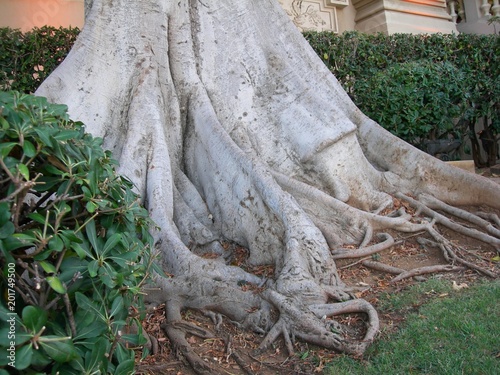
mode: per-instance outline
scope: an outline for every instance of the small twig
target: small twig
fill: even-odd
[[[75,338],[77,335],[76,325],[74,319],[73,311],[71,305],[71,303],[69,297],[67,293],[66,292],[63,296],[63,300],[65,305],[69,323],[71,330],[73,338]]]
[[[16,263],[21,267],[29,272],[29,273],[34,274],[35,274],[35,272],[33,268],[29,267],[29,264],[25,262],[18,258],[17,260],[16,258]]]
[[[42,252],[53,236],[51,235],[47,238],[42,238],[39,243],[36,249],[32,252],[28,254],[16,254],[16,257],[20,259],[31,259],[36,255]]]
[[[59,202],[67,200],[67,196],[70,189],[74,182],[74,178],[72,177],[68,182],[68,183],[64,192],[58,196],[47,205],[45,209],[48,210],[49,210]]]
[[[32,181],[26,181],[28,182],[21,183],[15,191],[10,194],[6,197],[0,200],[0,203],[9,201],[20,193],[25,190],[28,190],[36,184]]]
[[[118,337],[115,336],[109,352],[109,357],[107,358],[112,358],[118,344],[121,338],[121,336],[118,331],[117,334]]]
[[[50,301],[45,307],[46,310],[48,310],[52,308],[61,298],[61,295],[59,294],[57,294],[55,298]]]
[[[31,305],[36,305],[35,301],[30,296],[26,294],[16,285],[14,285],[14,289],[18,292],[26,303],[26,304]]]
[[[34,280],[36,284],[35,283],[35,288],[36,290],[40,290],[41,288],[41,284],[43,281],[43,280],[40,276],[38,270],[38,263],[35,263],[34,266],[34,276],[35,274]]]
[[[60,300],[61,296],[60,294],[57,294],[56,297],[45,306],[45,309],[48,310],[51,308]],[[67,288],[69,288],[76,280],[80,278],[81,274],[80,272],[76,272],[70,282],[68,283]]]
[[[24,289],[27,293],[28,294],[23,293],[20,288],[16,286],[17,289],[27,304],[28,303],[38,305],[38,299],[34,294],[30,285],[26,284],[26,283],[21,276],[17,274],[17,277],[16,282],[20,284]]]
[[[55,269],[56,267],[56,272],[58,272],[62,263],[63,260],[67,251],[67,250],[66,246],[61,253],[59,255],[57,263]]]
[[[19,182],[18,180],[11,172],[4,162],[4,159],[2,158],[0,158],[0,165],[3,169],[10,179],[11,180],[12,180],[14,184],[17,184]]]

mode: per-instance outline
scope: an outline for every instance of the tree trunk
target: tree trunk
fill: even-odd
[[[85,21],[88,17],[88,13],[89,14],[91,9],[92,9],[93,4],[93,0],[84,0],[84,15]]]
[[[378,330],[377,314],[368,302],[354,299],[338,276],[331,251],[349,243],[365,247],[376,233],[389,229],[408,232],[427,229],[434,234],[432,223],[416,223],[405,213],[384,217],[381,212],[392,205],[395,192],[417,197],[425,193],[451,205],[487,205],[500,209],[499,187],[487,180],[451,167],[399,140],[362,114],[290,21],[276,0],[160,1],[94,0],[83,30],[69,56],[36,92],[52,101],[67,104],[72,117],[85,123],[88,131],[105,139],[105,145],[121,163],[120,172],[133,180],[158,228],[156,240],[163,269],[175,277],[157,280],[162,291],[151,296],[167,303],[168,333],[174,343],[185,349],[187,357],[199,372],[211,371],[189,348],[179,321],[181,308],[194,308],[220,313],[244,327],[268,334],[261,345],[263,350],[278,336],[284,334],[290,350],[294,349],[287,334],[336,350],[361,355]],[[349,312],[365,312],[370,320],[364,337],[354,343],[331,331],[332,320],[323,318]],[[232,265],[231,249],[220,246],[224,240],[249,248],[247,270]],[[276,271],[269,280],[255,275],[249,269],[261,265],[272,265]],[[216,259],[202,255],[217,253]]]

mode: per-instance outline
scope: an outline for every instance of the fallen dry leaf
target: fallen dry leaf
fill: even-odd
[[[457,291],[462,289],[470,287],[465,283],[457,284],[456,281],[453,280],[452,283],[452,288]]]

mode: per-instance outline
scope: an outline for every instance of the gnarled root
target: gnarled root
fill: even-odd
[[[346,249],[338,249],[332,251],[333,259],[340,259],[357,258],[374,254],[387,249],[394,245],[394,240],[392,236],[386,233],[380,233],[376,236],[379,238],[384,240],[383,241],[374,245],[363,247],[356,250]]]
[[[435,222],[443,225],[457,232],[469,237],[477,239],[495,247],[500,252],[500,231],[489,223],[477,216],[455,207],[452,207],[437,199],[425,194],[421,195],[418,201],[408,196],[399,193],[396,197],[406,200],[420,212],[432,218]],[[445,210],[451,214],[466,220],[485,229],[485,230],[491,234],[487,234],[477,229],[469,228],[464,225],[455,222],[434,210],[433,208]]]
[[[212,338],[217,336],[209,330],[190,323],[183,320],[181,311],[186,308],[196,309],[205,313],[212,318],[216,328],[220,325],[221,313],[240,327],[262,333],[268,330],[270,323],[270,307],[268,303],[251,291],[243,291],[236,282],[216,280],[206,275],[183,276],[172,279],[157,278],[158,288],[147,290],[148,294],[145,299],[152,302],[165,301],[166,305],[166,322],[161,326],[170,340],[178,356],[188,362],[195,372],[202,374],[215,374],[220,373],[197,354],[193,349],[186,338],[187,334],[203,338]]]
[[[294,298],[284,296],[268,288],[262,293],[263,297],[277,307],[280,313],[280,318],[267,335],[258,349],[264,350],[282,334],[288,350],[292,355],[293,351],[292,339],[296,337],[311,343],[327,348],[354,355],[361,355],[373,340],[379,329],[379,323],[378,316],[374,308],[366,300],[358,299],[339,303],[304,306]],[[369,321],[367,331],[363,339],[356,342],[349,341],[340,335],[339,330],[340,326],[333,321],[329,321],[325,318],[346,313],[367,313]]]
[[[465,267],[458,267],[450,265],[438,265],[434,266],[431,266],[416,268],[412,270],[403,272],[391,280],[391,284],[402,280],[408,278],[425,274],[443,272],[451,272],[462,271],[466,269]]]
[[[371,217],[365,214],[367,230],[362,244],[366,243],[371,239],[372,227],[390,229],[410,233],[427,232],[434,240],[422,238],[417,239],[422,246],[429,246],[441,249],[443,256],[450,265],[443,265],[407,270],[397,269],[378,262],[372,262],[366,259],[357,262],[371,268],[398,275],[393,282],[410,277],[417,277],[423,274],[454,271],[460,271],[465,267],[492,278],[499,277],[496,273],[465,259],[459,255],[462,249],[456,244],[445,238],[436,227],[437,223],[460,234],[483,242],[498,251],[500,244],[500,232],[496,220],[498,215],[480,213],[474,214],[459,208],[451,206],[427,194],[422,194],[416,199],[401,193],[396,193],[395,197],[408,203],[416,209],[415,215],[408,215],[404,209],[399,209],[395,215],[384,216],[376,215]],[[359,258],[374,254],[384,250],[393,245],[394,241],[390,235],[383,233],[377,235],[384,240],[380,243],[355,249],[332,249],[332,255],[334,259]],[[442,212],[463,221],[461,222],[455,221],[441,213]],[[420,218],[419,215],[426,215]]]
[[[162,324],[162,328],[170,339],[176,352],[178,357],[186,359],[195,372],[199,374],[216,374],[215,369],[211,367],[208,363],[202,360],[194,351],[186,339],[186,330],[196,335],[201,334],[201,337],[207,338],[212,336],[208,334],[208,331],[202,332],[202,329],[195,329],[187,323],[185,322],[180,321],[176,322],[169,322]]]
[[[203,338],[211,338],[216,335],[209,330],[189,323],[182,320],[181,311],[186,308],[190,308],[202,311],[211,311],[211,316],[218,315],[213,320],[216,327],[221,313],[240,327],[267,334],[258,349],[262,352],[270,346],[279,336],[283,336],[286,347],[291,355],[294,351],[293,341],[296,337],[310,343],[357,356],[362,355],[367,346],[372,342],[379,329],[379,321],[376,311],[368,302],[358,299],[338,303],[306,305],[297,298],[286,296],[274,290],[271,284],[264,289],[256,288],[252,291],[243,291],[238,285],[201,277],[184,277],[160,281],[161,289],[153,290],[147,298],[155,301],[166,300],[166,321],[162,326],[179,356],[187,361],[198,374],[210,374],[216,372],[207,362],[201,359],[191,346],[186,338],[187,334]],[[365,313],[368,318],[366,333],[361,340],[346,339],[343,335],[341,325],[329,317],[352,313]],[[272,307],[280,313],[277,321],[272,322],[271,316]]]
[[[360,262],[364,266],[378,271],[396,275],[399,275],[407,272],[410,272],[403,269],[396,267],[391,266],[380,262],[368,260],[364,260]],[[417,275],[414,275],[415,280],[420,281],[425,281],[425,278],[422,277]]]

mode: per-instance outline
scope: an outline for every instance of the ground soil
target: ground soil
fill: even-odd
[[[279,374],[322,374],[325,366],[341,354],[300,342],[295,343],[295,355],[289,356],[281,339],[275,345],[264,353],[259,355],[253,353],[263,338],[257,334],[240,330],[225,318],[218,332],[214,330],[214,325],[210,318],[197,311],[184,311],[185,320],[215,332],[213,339],[202,339],[194,336],[188,337],[188,341],[200,356],[207,362],[216,365],[222,374],[260,374],[264,375]],[[372,303],[379,312],[381,323],[381,331],[385,335],[395,331],[402,325],[409,310],[396,312],[389,312],[379,309],[379,299],[383,293],[397,293],[420,281],[411,278],[394,283],[390,283],[394,276],[364,267],[359,260],[338,260],[339,275],[346,284],[357,289],[356,296],[367,300]],[[164,304],[149,312],[143,324],[146,331],[158,340],[158,350],[154,355],[150,355],[143,359],[137,358],[137,374],[162,374],[189,375],[194,373],[183,359],[177,357],[160,326],[164,320]],[[396,241],[395,246],[369,258],[396,267],[407,270],[425,266],[447,264],[439,249],[421,246],[416,240],[420,237],[427,237],[425,233],[411,234],[402,234],[393,233]],[[462,257],[500,275],[500,263],[491,261],[497,254],[491,246],[462,236],[443,228],[439,228],[442,233],[460,245]],[[457,287],[466,287],[481,279],[487,278],[471,270],[455,272],[447,272],[423,276],[424,278],[435,277],[445,278]],[[343,316],[341,322],[347,326],[353,336],[362,334],[363,317],[358,315]],[[273,268],[254,270],[263,273],[271,273]],[[240,261],[244,263],[245,249],[240,249],[241,257]]]

